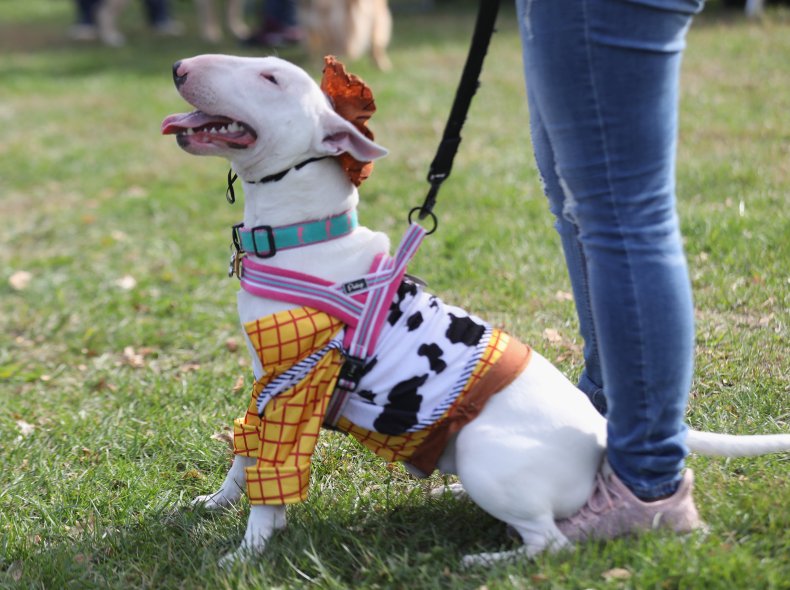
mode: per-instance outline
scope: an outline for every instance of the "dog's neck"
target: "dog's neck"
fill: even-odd
[[[298,170],[291,170],[278,181],[263,183],[243,181],[244,203],[244,226],[250,228],[262,225],[281,226],[327,218],[356,208],[359,200],[359,192],[333,158],[313,162]],[[364,227],[359,227],[346,236],[325,242],[278,252],[274,257],[265,259],[265,264],[297,271],[334,281],[348,280],[367,272],[376,254],[389,252],[389,240],[386,234],[372,231]]]
[[[356,187],[350,182],[336,161],[332,159],[311,162],[300,168],[290,168],[280,179],[261,183],[253,179],[242,180],[244,196],[244,225],[249,228],[263,225],[280,226],[326,218],[356,208],[359,198]]]

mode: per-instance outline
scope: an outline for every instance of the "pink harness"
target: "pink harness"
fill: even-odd
[[[406,271],[406,267],[415,254],[427,232],[419,224],[411,223],[393,257],[381,253],[376,257],[368,273],[349,282],[333,283],[314,276],[269,266],[245,256],[240,259],[239,277],[242,288],[253,295],[318,309],[343,321],[346,325],[342,349],[345,359],[335,390],[326,413],[325,426],[334,427],[351,392],[355,391],[361,378],[367,359],[372,356],[390,305]]]

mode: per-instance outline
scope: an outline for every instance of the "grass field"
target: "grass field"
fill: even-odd
[[[164,116],[187,108],[174,91],[169,68],[177,58],[208,51],[254,54],[231,43],[209,48],[194,37],[158,39],[145,28],[136,3],[124,20],[130,43],[117,51],[67,41],[71,3],[60,0],[0,2],[0,452],[0,588],[492,588],[722,588],[790,588],[790,465],[787,455],[732,461],[689,457],[697,479],[696,501],[712,530],[708,536],[681,540],[665,534],[585,546],[574,552],[485,569],[461,570],[463,553],[509,547],[503,526],[468,503],[426,497],[439,478],[416,482],[397,466],[384,465],[343,437],[327,434],[319,443],[310,500],[290,510],[289,530],[275,538],[265,559],[225,572],[216,567],[216,558],[239,543],[248,507],[210,517],[188,510],[189,499],[219,486],[230,459],[221,436],[246,404],[251,377],[235,316],[235,282],[225,277],[230,227],[242,214],[224,201],[225,163],[188,156],[158,130]],[[761,23],[751,23],[712,4],[691,32],[685,65],[678,180],[679,203],[697,305],[697,368],[687,420],[693,427],[738,433],[790,431],[790,221],[790,12],[772,8]],[[580,342],[557,237],[532,162],[515,19],[509,8],[502,16],[452,176],[439,197],[440,231],[427,240],[413,268],[441,295],[507,327],[575,377],[580,372]],[[350,67],[372,85],[380,109],[370,124],[390,153],[363,188],[362,221],[399,237],[408,208],[420,202],[426,189],[423,179],[451,102],[475,15],[465,4],[441,3],[433,13],[398,13],[391,55],[396,69],[384,75],[363,61]],[[317,76],[319,67],[298,50],[281,51]],[[179,15],[193,31],[189,2],[178,2]]]

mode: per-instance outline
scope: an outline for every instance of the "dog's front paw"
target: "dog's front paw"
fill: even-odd
[[[237,564],[242,564],[247,562],[262,554],[263,552],[263,547],[257,550],[253,550],[242,544],[239,548],[221,557],[218,562],[219,567],[227,570],[232,568]]]
[[[270,539],[275,531],[285,528],[286,524],[286,510],[284,505],[251,505],[247,528],[242,542],[237,550],[226,555],[220,559],[219,566],[226,568],[231,567],[235,564],[245,562],[263,553]]]
[[[226,495],[223,490],[211,494],[198,496],[191,502],[191,506],[196,509],[203,509],[211,511],[230,508],[236,504],[240,498],[240,494],[236,495]]]

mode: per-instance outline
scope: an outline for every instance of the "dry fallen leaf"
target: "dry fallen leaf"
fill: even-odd
[[[143,198],[148,195],[148,191],[144,187],[137,185],[133,185],[128,188],[123,194],[123,196],[134,198]]]
[[[228,431],[224,431],[213,434],[210,438],[213,440],[216,440],[225,444],[233,451],[233,434]]]
[[[181,365],[178,370],[181,374],[198,371],[201,367],[200,363],[194,362],[188,362]]]
[[[115,281],[115,285],[120,288],[124,290],[131,290],[135,288],[137,284],[136,279],[130,275],[126,275]]]
[[[9,283],[11,287],[15,290],[20,291],[26,289],[29,285],[31,281],[33,276],[30,272],[22,270],[14,273],[9,277]]]
[[[550,328],[543,329],[542,335],[544,339],[553,344],[558,344],[562,342],[562,338],[558,331]]]
[[[124,362],[130,366],[134,368],[141,368],[145,366],[144,358],[143,354],[137,353],[132,346],[125,347],[123,352]]]
[[[622,568],[613,568],[606,571],[601,574],[604,579],[609,580],[616,580],[629,579],[632,575],[630,571],[626,569]]]
[[[240,390],[244,389],[245,383],[245,379],[243,375],[240,375],[236,380],[232,388],[232,391],[235,392],[242,391]]]
[[[572,293],[560,290],[555,293],[555,299],[559,301],[573,301],[574,298]]]
[[[16,422],[18,428],[20,432],[21,436],[25,437],[31,435],[35,430],[35,426],[19,418]]]

